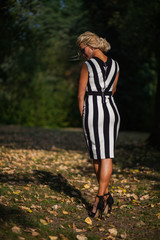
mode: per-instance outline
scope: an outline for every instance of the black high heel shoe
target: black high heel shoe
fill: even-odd
[[[93,218],[98,218],[96,217],[102,218],[103,210],[104,212],[104,196],[97,196],[99,199],[99,203],[98,201],[96,212],[95,213],[91,211],[89,214],[90,217]]]
[[[111,194],[110,193],[109,191],[106,195],[105,193],[104,196],[110,195],[109,196],[106,200],[103,200],[107,202],[106,203],[104,209],[104,213],[106,214],[111,212],[113,203],[114,203],[114,200]]]

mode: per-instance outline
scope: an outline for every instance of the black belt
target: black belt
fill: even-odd
[[[104,104],[105,100],[105,96],[112,96],[112,91],[106,91],[108,92],[104,91],[105,92],[101,91],[86,91],[85,95],[87,96],[90,95],[97,96],[101,96],[102,97],[102,101]]]

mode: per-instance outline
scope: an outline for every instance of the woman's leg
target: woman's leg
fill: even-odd
[[[101,160],[97,159],[99,160],[93,160],[93,164],[96,175],[98,183],[99,183],[100,171]]]
[[[112,159],[108,158],[109,159],[102,159],[101,162],[100,170],[99,181],[99,188],[98,195],[101,196],[108,192],[108,187],[112,172]]]
[[[100,170],[101,160],[97,159],[99,160],[93,160],[93,165],[96,175],[98,183],[99,183],[100,174]],[[97,208],[97,205],[99,200],[96,196],[95,201],[93,205],[92,212],[95,213]]]
[[[108,187],[110,179],[112,172],[112,159],[103,159],[101,160],[93,160],[93,164],[99,186],[98,194],[99,196],[103,196],[106,193],[108,193]],[[97,205],[99,200],[97,197],[93,206],[92,212],[96,212]],[[107,199],[108,195],[106,198]]]
[[[104,192],[104,193],[108,193],[108,187],[110,179],[112,172],[112,159],[103,159],[101,160],[93,160],[93,164],[97,179],[97,180],[100,185],[100,174],[101,176],[101,187],[103,184],[102,182],[107,182],[105,191]],[[102,161],[102,165],[101,167],[101,163]]]

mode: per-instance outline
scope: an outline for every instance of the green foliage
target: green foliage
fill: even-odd
[[[38,126],[65,127],[70,125],[71,118],[67,118],[71,113],[73,95],[76,90],[73,80],[70,76],[70,69],[71,65],[68,61],[68,48],[71,49],[70,42],[76,41],[74,35],[70,36],[75,30],[75,24],[80,21],[81,16],[76,14],[80,7],[80,3],[77,3],[77,7],[74,6],[74,2],[66,1],[63,6],[59,1],[48,2],[46,1],[40,1],[36,2],[32,1],[8,1],[8,5],[5,9],[4,15],[7,15],[7,20],[2,18],[5,22],[6,28],[2,30],[6,35],[6,42],[12,42],[10,52],[4,51],[2,57],[0,69],[2,78],[1,79],[0,101],[2,103],[0,107],[1,112],[0,123],[10,123],[33,126]],[[13,35],[11,40],[6,33],[6,29],[10,27]],[[74,16],[69,14],[75,10]],[[1,40],[2,48],[4,42]],[[5,44],[4,49],[8,48]],[[4,11],[2,7],[1,9],[2,13]]]
[[[97,0],[87,1],[82,0],[77,2],[73,0],[36,1],[30,0],[22,1],[8,0],[6,1],[1,1],[0,12],[0,20],[1,36],[0,43],[1,47],[0,58],[0,123],[54,127],[81,126],[81,119],[78,111],[77,98],[77,91],[79,74],[81,62],[72,62],[68,61],[71,56],[76,55],[76,47],[75,42],[78,35],[85,31],[89,30],[95,32],[101,36],[106,38],[111,43],[112,49],[109,55],[118,61],[120,66],[120,79],[118,85],[118,90],[115,96],[121,115],[121,129],[139,129],[146,130],[150,129],[153,116],[153,110],[157,80],[157,76],[159,49],[158,41],[159,37],[159,32],[158,23],[160,7],[158,1],[128,1],[124,0],[120,2],[116,0],[112,1]]]

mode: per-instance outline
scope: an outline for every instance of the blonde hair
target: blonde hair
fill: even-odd
[[[111,47],[109,43],[105,38],[102,38],[97,35],[94,33],[87,31],[80,35],[77,39],[77,44],[79,47],[81,43],[85,43],[84,44],[93,48],[101,50],[102,52],[106,52],[111,49]]]

